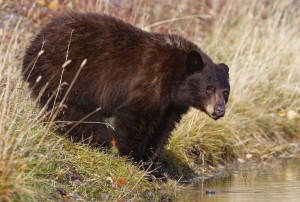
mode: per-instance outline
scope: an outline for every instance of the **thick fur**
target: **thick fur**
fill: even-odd
[[[213,112],[207,112],[208,105],[216,102],[216,96],[206,89],[211,86],[220,92],[219,96],[224,106],[227,101],[229,92],[228,69],[227,65],[217,65],[203,52],[196,45],[182,37],[173,34],[153,33],[146,32],[114,17],[97,14],[90,13],[86,14],[68,14],[57,17],[44,27],[31,43],[26,52],[23,62],[23,75],[25,80],[29,82],[33,97],[38,98],[42,107],[46,105],[49,112],[54,106],[60,110],[55,119],[57,121],[83,122],[60,127],[61,134],[67,131],[69,136],[78,140],[89,140],[91,144],[109,146],[114,138],[119,152],[123,155],[131,155],[136,162],[149,160],[155,162],[161,150],[168,140],[173,129],[190,107],[195,107],[209,114],[214,118]],[[106,125],[102,124],[106,118],[113,118],[115,132],[111,133]],[[64,101],[63,99],[70,87],[70,89]],[[86,64],[82,66],[82,62],[86,59]],[[63,68],[63,63],[68,64]]]

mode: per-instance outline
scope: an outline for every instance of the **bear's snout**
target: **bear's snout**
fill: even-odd
[[[214,106],[214,115],[216,118],[217,119],[223,117],[225,113],[225,105],[218,104]]]

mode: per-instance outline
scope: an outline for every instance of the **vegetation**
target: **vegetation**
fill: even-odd
[[[180,187],[178,181],[202,174],[209,175],[211,171],[236,162],[242,163],[248,160],[263,161],[271,158],[290,157],[299,152],[300,122],[300,54],[300,29],[299,6],[295,6],[298,1],[289,0],[285,1],[248,1],[228,0],[218,7],[212,8],[200,1],[194,5],[192,1],[184,3],[175,1],[171,4],[152,1],[132,1],[119,5],[90,0],[81,8],[79,0],[69,1],[65,4],[58,4],[58,1],[23,1],[24,5],[20,6],[17,1],[4,1],[0,11],[0,72],[0,201],[19,201],[126,200],[130,199],[137,201],[144,199],[158,200],[163,198],[174,197]],[[52,123],[42,119],[40,110],[35,106],[35,101],[30,98],[28,88],[21,78],[20,73],[22,54],[31,38],[50,16],[71,9],[103,12],[117,15],[148,31],[169,31],[184,35],[196,43],[216,61],[228,64],[230,68],[230,77],[232,89],[226,115],[223,119],[216,121],[210,119],[200,112],[192,110],[186,115],[174,133],[160,160],[161,169],[173,179],[164,184],[158,181],[148,182],[144,177],[150,174],[140,170],[138,165],[133,165],[129,160],[119,157],[114,148],[108,151],[73,143],[66,139],[51,132]]]

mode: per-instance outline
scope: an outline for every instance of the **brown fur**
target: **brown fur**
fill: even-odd
[[[137,163],[142,160],[156,161],[157,157],[169,138],[171,132],[189,107],[193,106],[205,112],[207,106],[213,99],[209,97],[206,88],[211,85],[218,89],[224,106],[228,99],[222,95],[224,91],[229,92],[228,69],[227,65],[217,65],[193,43],[178,35],[146,32],[111,16],[90,13],[86,14],[68,14],[54,18],[36,37],[28,48],[23,60],[23,71],[24,79],[28,81],[34,97],[40,97],[40,103],[43,107],[48,102],[48,110],[59,105],[75,77],[79,73],[64,103],[65,107],[57,114],[56,121],[79,121],[88,114],[94,113],[82,121],[95,123],[83,123],[61,127],[61,133],[69,131],[68,135],[78,140],[82,140],[92,137],[91,144],[110,146],[112,138],[116,141],[120,154],[131,155]],[[114,118],[115,133],[111,134],[106,125],[99,123],[110,117]],[[63,70],[62,66],[67,60],[72,60]],[[86,58],[86,63],[78,73],[80,66]],[[38,57],[40,50],[45,51]],[[61,86],[58,95],[56,89]],[[102,108],[98,111],[94,111],[98,108]],[[214,118],[217,116],[209,114]]]

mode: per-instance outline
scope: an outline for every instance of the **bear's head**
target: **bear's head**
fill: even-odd
[[[228,100],[230,91],[229,76],[229,69],[227,65],[222,63],[220,64],[215,64],[210,60],[208,56],[203,53],[200,53],[200,51],[193,50],[188,53],[186,60],[186,70],[187,74],[184,80],[181,84],[176,94],[176,102],[182,105],[189,107],[193,107],[202,111],[208,114],[212,118],[216,120],[224,116],[225,112],[225,106]]]

